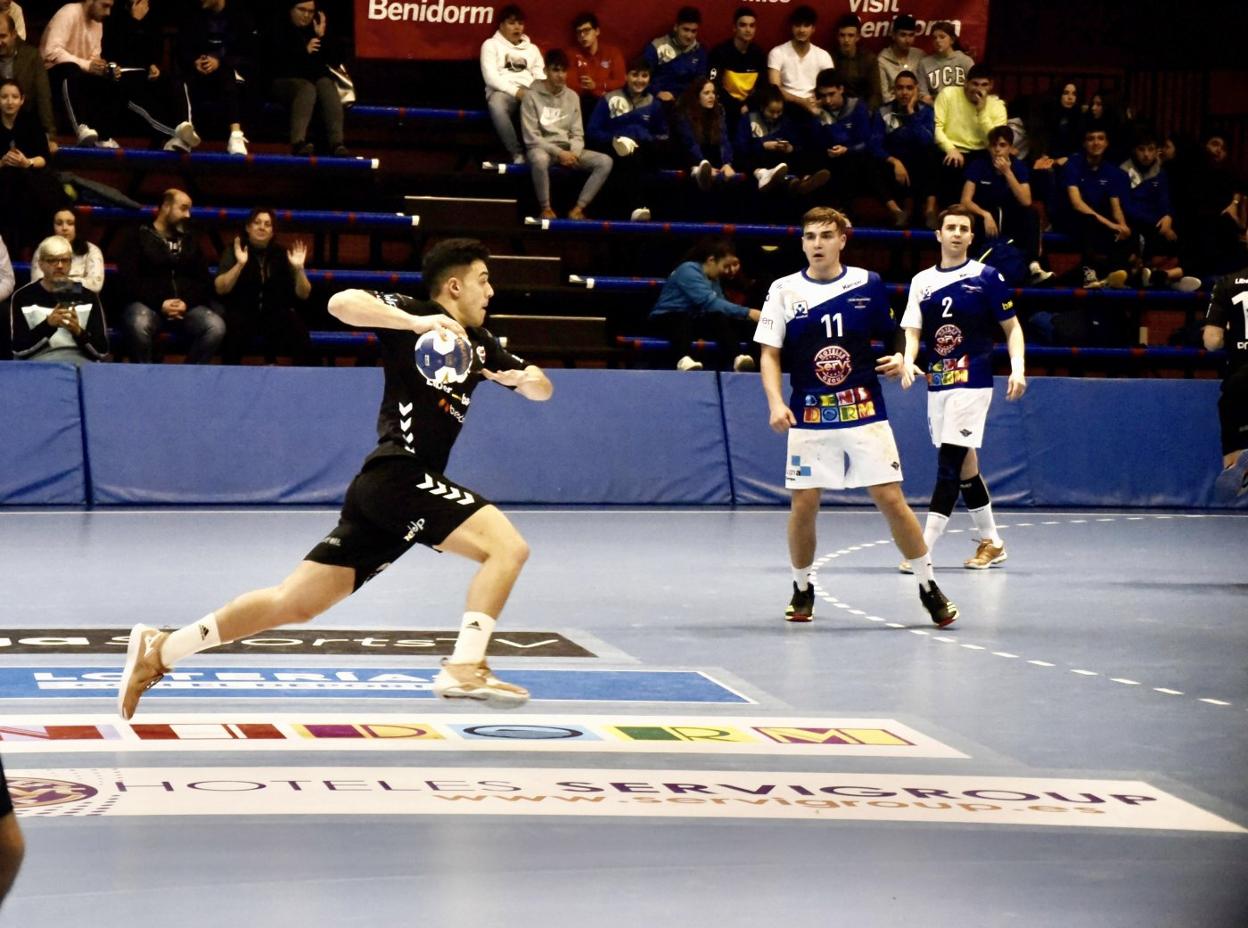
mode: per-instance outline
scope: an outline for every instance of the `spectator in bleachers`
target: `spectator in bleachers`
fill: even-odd
[[[1125,283],[1130,262],[1132,233],[1122,209],[1122,202],[1129,192],[1129,181],[1125,173],[1107,159],[1108,137],[1104,129],[1091,125],[1086,127],[1083,152],[1070,156],[1063,170],[1063,182],[1069,203],[1062,223],[1078,242],[1081,255],[1081,284],[1093,288],[1105,284],[1121,286]]]
[[[948,21],[938,21],[930,28],[934,52],[922,58],[919,72],[921,96],[924,102],[932,105],[939,91],[949,86],[963,86],[971,69],[975,63],[961,48],[958,40],[956,27]]]
[[[888,102],[892,101],[896,77],[901,71],[908,70],[917,75],[921,73],[923,52],[913,46],[917,35],[917,22],[911,14],[901,14],[894,19],[891,28],[891,42],[877,57],[879,72],[879,84],[882,100]]]
[[[567,86],[568,60],[562,49],[553,49],[545,55],[545,79],[533,82],[521,105],[521,128],[542,219],[556,218],[551,203],[549,168],[554,164],[569,170],[589,173],[574,206],[567,218],[578,220],[586,218],[584,211],[600,191],[611,172],[613,164],[609,155],[585,149],[579,96]]]
[[[766,55],[754,40],[757,27],[756,13],[749,7],[741,6],[734,13],[732,37],[711,49],[709,60],[709,73],[724,101],[726,116],[731,131],[748,111],[752,95],[761,88],[758,78],[766,71]]]
[[[290,108],[289,142],[295,155],[312,155],[316,148],[309,135],[313,114],[318,111],[324,128],[327,151],[337,157],[350,157],[344,138],[344,110],[337,86],[328,69],[342,58],[327,47],[328,19],[325,13],[317,8],[315,0],[284,1],[285,14],[277,17],[266,50],[272,96]]]
[[[811,116],[819,117],[820,103],[815,94],[817,75],[834,67],[832,56],[825,50],[812,42],[818,15],[812,7],[804,5],[794,9],[789,18],[790,40],[771,49],[767,56],[768,77],[771,84],[779,87],[786,101],[797,112],[804,111]]]
[[[154,345],[158,332],[167,329],[182,335],[188,343],[187,360],[191,363],[209,363],[222,342],[225,332],[225,322],[212,305],[212,279],[197,240],[185,227],[191,213],[192,199],[182,190],[170,189],[165,194],[154,220],[139,227],[136,235],[122,255],[121,276],[130,291],[132,301],[124,311],[123,328],[131,361],[150,363],[154,356]]]
[[[660,101],[670,104],[683,94],[689,86],[705,78],[709,66],[705,50],[698,40],[701,12],[693,6],[684,6],[678,10],[672,31],[655,39],[645,47],[644,53],[652,68],[652,90]]]
[[[844,80],[834,68],[821,71],[817,78],[816,94],[821,109],[814,121],[810,146],[814,157],[812,165],[830,172],[828,187],[833,202],[847,207],[855,194],[872,186],[872,168],[868,146],[870,141],[871,119],[864,102],[846,92]]]
[[[202,114],[206,108],[217,107],[228,126],[227,153],[247,155],[247,141],[242,123],[248,101],[247,96],[255,78],[258,30],[254,19],[243,0],[198,0],[196,4],[185,6],[177,31],[175,55],[181,78],[196,109]]]
[[[0,83],[0,205],[0,234],[17,249],[37,241],[40,235],[36,228],[37,217],[48,213],[61,195],[52,172],[48,167],[49,151],[47,138],[34,113],[23,110],[24,96],[21,87],[12,79],[2,79]]]
[[[0,0],[0,18],[6,14],[11,18],[14,30],[17,36],[24,41],[27,39],[27,32],[23,10],[14,0]]]
[[[678,371],[703,370],[704,362],[694,359],[692,344],[695,339],[710,339],[716,342],[715,353],[706,360],[719,370],[757,370],[756,362],[750,354],[740,352],[741,341],[750,341],[747,323],[759,320],[759,310],[730,302],[725,298],[720,280],[725,271],[737,262],[734,245],[726,239],[712,238],[698,242],[664,283],[658,300],[648,316],[656,332],[669,341],[671,362]]]
[[[625,200],[633,221],[647,221],[652,217],[647,202],[647,182],[651,178],[659,156],[659,145],[668,140],[668,130],[662,105],[650,91],[651,74],[649,61],[643,56],[639,56],[627,65],[625,87],[610,92],[597,102],[588,122],[587,135],[589,147],[613,157],[612,186]]]
[[[107,31],[111,51],[120,52],[120,59],[110,62],[105,56],[106,20],[113,14],[114,0],[83,0],[62,6],[48,23],[42,38],[40,49],[52,89],[63,101],[78,145],[118,148],[115,137],[127,109],[145,122],[154,134],[170,139],[164,147],[190,150],[200,143],[184,104],[181,108],[159,99],[160,68],[154,62],[152,28],[144,23],[149,11],[149,0],[134,0]],[[189,117],[168,119],[166,111]]]
[[[714,81],[704,79],[691,85],[682,93],[677,103],[673,131],[682,164],[691,165],[692,178],[702,191],[710,190],[717,179],[726,181],[734,176],[736,172],[732,164],[734,154],[723,108],[719,103]]]
[[[526,161],[515,123],[522,102],[532,82],[545,78],[542,54],[525,33],[525,15],[519,6],[507,5],[498,11],[498,30],[481,44],[480,62],[488,110],[495,129],[513,163],[520,164]]]
[[[1084,115],[1082,111],[1078,84],[1065,79],[1054,84],[1052,93],[1038,101],[1033,102],[1024,121],[1028,135],[1028,155],[1032,170],[1033,197],[1042,213],[1042,227],[1048,223],[1047,217],[1060,213],[1065,206],[1065,192],[1060,183],[1060,175],[1069,157],[1082,149]]]
[[[53,235],[43,240],[37,248],[34,257],[42,273],[41,277],[14,292],[10,305],[10,324],[12,335],[12,352],[15,359],[78,364],[107,359],[109,349],[106,322],[98,294],[71,280],[68,274],[73,255],[70,243],[61,237]]]
[[[919,99],[918,77],[913,71],[903,70],[896,77],[891,101],[882,105],[873,115],[869,149],[879,169],[880,194],[897,227],[908,226],[915,210],[923,209],[929,225],[934,225],[937,214],[937,205],[934,182],[938,158],[934,137],[934,109]],[[908,207],[904,205],[908,199],[913,204]]]
[[[877,55],[861,44],[861,19],[855,14],[849,13],[842,16],[836,23],[835,32],[837,47],[835,66],[846,82],[847,93],[857,97],[865,102],[870,110],[876,110],[881,104],[880,72]]]
[[[974,160],[968,165],[960,203],[975,217],[975,240],[991,247],[995,240],[1011,240],[1027,265],[1027,284],[1036,285],[1053,278],[1052,273],[1043,269],[1039,262],[1041,246],[1039,216],[1033,208],[1029,168],[1021,159],[1013,155],[1013,130],[1007,126],[997,126],[988,133],[988,157]]]
[[[1008,119],[1006,107],[1002,100],[992,93],[994,76],[984,64],[971,67],[963,86],[947,86],[937,95],[934,106],[936,144],[945,152],[937,194],[942,205],[960,201],[968,158],[983,157],[988,145],[988,133],[995,127],[1005,125]]]
[[[579,14],[572,23],[576,46],[567,52],[570,64],[568,78],[570,87],[580,95],[583,115],[590,112],[597,101],[608,92],[622,88],[625,82],[625,60],[622,53],[617,47],[601,42],[600,37],[601,29],[597,16],[589,11]]]
[[[105,282],[105,265],[103,256],[99,247],[78,234],[78,224],[76,215],[73,210],[66,208],[54,211],[52,223],[53,233],[63,238],[70,243],[72,256],[68,278],[94,293],[100,293]],[[31,281],[38,281],[44,272],[38,262],[32,262]]]
[[[1132,155],[1119,166],[1127,175],[1130,188],[1123,201],[1123,212],[1136,240],[1143,245],[1139,255],[1138,282],[1141,286],[1165,289],[1172,288],[1187,291],[1198,289],[1201,282],[1195,277],[1185,277],[1182,266],[1175,260],[1179,253],[1178,233],[1175,226],[1168,175],[1162,168],[1156,134],[1146,130],[1137,134]],[[1162,267],[1157,261],[1160,257],[1169,267]]]
[[[1199,276],[1228,273],[1245,264],[1243,237],[1245,226],[1245,184],[1233,167],[1226,138],[1218,133],[1206,137],[1202,150],[1195,155],[1196,168],[1191,174],[1189,186],[1188,229],[1180,229],[1188,256],[1184,260],[1184,266]]]
[[[257,208],[251,211],[241,237],[235,236],[232,243],[222,254],[214,284],[216,294],[224,299],[226,314],[226,335],[222,352],[223,363],[238,364],[258,340],[267,362],[273,365],[279,355],[291,357],[297,365],[313,363],[308,331],[297,308],[311,294],[311,285],[305,269],[307,246],[298,239],[288,250],[275,240],[276,220],[273,209]]]
[[[804,196],[827,183],[830,175],[826,168],[801,177],[787,178],[790,163],[809,163],[809,155],[802,150],[808,140],[808,134],[786,109],[784,97],[777,86],[768,85],[759,93],[756,105],[742,122],[739,130],[736,151],[743,168],[751,171],[762,191],[784,188],[797,195]]]
[[[18,34],[10,7],[9,14],[0,11],[0,79],[15,79],[25,92],[24,109],[33,112],[38,118],[51,145],[56,133],[56,128],[47,73],[37,48],[29,44]]]
[[[1110,146],[1106,156],[1117,163],[1130,155],[1129,146],[1133,131],[1132,127],[1133,117],[1129,108],[1119,103],[1115,96],[1107,91],[1099,91],[1090,95],[1084,114],[1084,126],[1094,124],[1106,130]]]

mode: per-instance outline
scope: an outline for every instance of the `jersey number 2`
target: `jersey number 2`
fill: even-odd
[[[826,334],[828,338],[834,337],[833,328],[833,322],[835,322],[835,337],[842,337],[843,333],[842,320],[842,314],[838,313],[833,315],[825,315],[823,318]]]
[[[951,312],[953,303],[952,297],[948,297],[943,298],[942,303],[943,311],[941,317],[946,319],[951,318],[952,314]]]

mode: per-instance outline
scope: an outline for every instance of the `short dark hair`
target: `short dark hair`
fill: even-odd
[[[638,55],[629,61],[626,66],[626,73],[643,73],[652,74],[652,66],[649,60],[643,55]]]
[[[477,261],[488,262],[489,252],[483,243],[476,239],[464,238],[453,238],[443,240],[433,245],[425,255],[422,262],[423,278],[431,296],[436,296],[449,278],[453,276],[456,270],[467,268]]]
[[[939,31],[945,33],[955,40],[959,37],[956,25],[949,21],[935,21],[929,28],[929,33]]]
[[[914,71],[907,69],[903,69],[894,77],[894,86],[896,81],[902,78],[907,78],[918,83],[918,77]]]
[[[810,209],[802,216],[801,223],[803,231],[806,226],[830,224],[835,226],[839,234],[848,235],[852,230],[852,223],[844,213],[832,207],[822,206]]]
[[[838,70],[834,68],[828,68],[820,71],[817,76],[815,84],[816,88],[829,87],[838,87],[845,88],[846,82]]]
[[[1146,145],[1159,145],[1160,143],[1157,133],[1150,127],[1142,127],[1137,130],[1134,138],[1133,147],[1138,147]]]
[[[675,22],[678,25],[689,23],[700,24],[702,20],[701,12],[698,8],[691,6],[683,6],[677,12]]]
[[[818,19],[816,10],[812,7],[808,5],[803,5],[794,9],[790,15],[788,21],[789,26],[810,25],[815,25]]]
[[[914,16],[907,14],[901,14],[894,19],[892,26],[893,33],[903,30],[912,31],[917,31],[917,22]]]
[[[697,240],[686,254],[685,260],[702,264],[711,259],[722,260],[732,255],[736,255],[737,251],[731,239],[723,236],[708,236]]]
[[[1110,135],[1109,129],[1105,122],[1096,120],[1090,120],[1084,123],[1083,132],[1083,137],[1085,141],[1088,135],[1094,133],[1100,133],[1105,135],[1108,139]]]
[[[579,29],[582,25],[587,24],[594,29],[600,29],[598,19],[594,13],[589,11],[584,11],[576,16],[571,23],[574,30]]]
[[[499,9],[497,16],[497,22],[501,25],[512,19],[526,23],[527,19],[523,10],[518,4],[508,4]]]
[[[561,48],[552,48],[545,53],[544,60],[546,69],[555,68],[560,68],[566,71],[569,67],[569,60],[566,53]]]
[[[977,63],[970,68],[966,74],[966,82],[981,79],[985,79],[990,81],[994,79],[994,74],[992,70],[988,65],[981,63]]]
[[[734,12],[732,21],[735,26],[740,19],[746,16],[757,19],[757,14],[752,8],[744,6],[739,6]]]
[[[846,13],[839,18],[836,23],[834,28],[836,33],[845,28],[855,28],[861,30],[862,22],[859,16],[853,13]]]
[[[1014,130],[1007,125],[1000,125],[991,129],[987,135],[987,140],[990,145],[999,139],[1003,139],[1013,146],[1015,138]]]
[[[20,96],[25,96],[25,95],[22,85],[14,78],[8,78],[0,80],[0,88],[11,85],[16,88]]]
[[[944,221],[949,216],[956,216],[966,218],[971,224],[973,229],[974,225],[975,214],[968,208],[959,203],[947,207],[938,214],[937,221],[937,229],[943,228]]]
[[[266,206],[257,206],[250,210],[246,221],[244,227],[250,225],[260,215],[265,214],[269,215],[273,228],[275,233],[277,230],[277,216],[275,210]]]

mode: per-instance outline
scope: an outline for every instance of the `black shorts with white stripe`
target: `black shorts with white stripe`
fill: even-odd
[[[348,489],[337,526],[304,559],[328,565],[350,567],[356,571],[354,589],[358,589],[417,544],[433,547],[440,544],[475,512],[492,503],[487,499],[406,457],[392,456],[369,460]]]

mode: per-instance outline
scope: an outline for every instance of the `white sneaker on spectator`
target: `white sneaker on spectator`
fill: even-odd
[[[185,153],[189,154],[190,150],[182,140],[175,137],[167,140],[163,146],[163,150],[173,152]]]
[[[758,169],[754,172],[758,183],[758,187],[760,191],[765,191],[784,180],[788,170],[788,165],[785,163],[781,163],[770,169]]]
[[[105,139],[98,142],[96,147],[116,150],[121,148],[118,142],[111,138]]]
[[[630,216],[630,220],[636,222],[648,222],[651,218],[651,212],[648,208],[643,206],[633,210]]]
[[[248,141],[244,136],[241,130],[235,130],[230,133],[227,143],[227,153],[234,155],[239,155],[246,156],[248,153],[247,145]]]
[[[1193,292],[1199,290],[1201,286],[1201,280],[1195,276],[1186,275],[1170,283],[1170,289],[1181,292]]]
[[[524,153],[518,153],[512,156],[512,163],[518,165],[526,163],[527,159]]]
[[[697,185],[701,190],[706,191],[711,188],[714,178],[714,169],[709,160],[704,159],[694,168],[692,173]]]
[[[99,137],[97,132],[86,124],[79,124],[77,131],[77,142],[79,146],[86,147],[95,147],[98,143]]]
[[[1054,274],[1052,271],[1047,271],[1042,268],[1036,260],[1029,264],[1029,272],[1030,274],[1028,282],[1031,286],[1042,284],[1053,278]]]
[[[676,368],[680,371],[698,371],[703,369],[703,364],[686,355],[679,359]]]
[[[181,142],[185,146],[185,150],[189,151],[195,148],[200,144],[201,140],[193,125],[188,121],[183,121],[177,125],[174,131],[174,137]]]
[[[747,354],[737,355],[734,360],[733,369],[736,372],[753,372],[757,371],[757,365],[753,358]]]
[[[1089,266],[1082,267],[1082,286],[1086,288],[1090,288],[1099,286],[1099,280],[1095,270]]]

